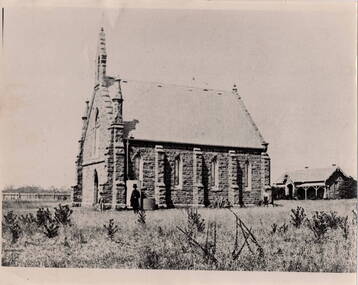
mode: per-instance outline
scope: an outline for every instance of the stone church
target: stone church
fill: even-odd
[[[232,205],[251,204],[260,201],[265,190],[270,184],[270,159],[267,153],[268,143],[264,140],[247,109],[235,85],[230,91],[226,91],[131,80],[108,76],[106,72],[107,60],[105,33],[101,27],[97,49],[95,83],[91,99],[85,103],[85,110],[82,118],[83,124],[76,163],[77,175],[77,183],[73,188],[73,204],[79,206],[89,206],[97,204],[100,198],[108,208],[120,209],[128,207],[128,198],[135,183],[140,191],[144,200],[151,201],[156,207],[163,208],[179,206],[209,206],[219,200],[228,202]]]

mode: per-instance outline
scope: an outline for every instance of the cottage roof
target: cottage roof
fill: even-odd
[[[210,145],[256,148],[264,148],[266,143],[246,108],[242,99],[236,92],[210,89],[140,81],[134,80],[121,80],[121,87],[123,98],[123,118],[125,126],[125,137],[143,140]],[[108,89],[111,98],[115,97],[116,91],[112,84]]]
[[[325,182],[336,170],[340,170],[343,174],[342,170],[339,167],[335,166],[330,166],[332,167],[322,168],[310,168],[293,171],[284,173],[280,177],[276,182],[277,184],[281,184],[285,183],[286,179],[289,178],[294,182],[296,183],[313,182]]]

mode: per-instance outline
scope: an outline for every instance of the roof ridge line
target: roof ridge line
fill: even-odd
[[[226,92],[231,93],[231,90],[217,89],[206,87],[201,87],[185,85],[178,84],[172,83],[165,83],[157,81],[147,81],[135,79],[132,79],[120,78],[123,83],[123,81],[132,82],[149,83],[162,85],[165,86],[172,86],[189,88],[202,90],[206,89],[207,91],[211,91]]]

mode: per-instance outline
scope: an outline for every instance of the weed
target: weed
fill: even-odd
[[[343,232],[343,236],[347,241],[349,233],[349,229],[348,216],[344,217],[342,217],[338,226],[339,226],[339,227]]]
[[[323,239],[329,228],[329,225],[327,217],[325,212],[319,211],[321,212],[316,211],[314,215],[313,214],[312,219],[307,219],[307,225],[309,229],[313,232],[315,237],[317,241],[321,241]]]
[[[274,222],[271,226],[271,232],[269,233],[274,234],[275,234],[278,228],[278,225],[275,223]]]
[[[278,228],[278,232],[285,234],[288,230],[288,225],[285,223],[284,223]]]
[[[297,206],[297,208],[295,209],[291,209],[291,213],[290,218],[291,218],[291,222],[295,228],[300,228],[304,221],[306,216],[304,208]]]
[[[198,232],[204,232],[205,230],[205,221],[198,212],[197,209],[189,208],[185,211],[187,211],[187,221],[189,230],[192,232],[195,230]]]
[[[119,229],[118,226],[114,224],[114,220],[112,219],[110,219],[108,225],[104,224],[104,227],[107,231],[107,235],[112,241],[114,237],[114,235]]]
[[[48,238],[53,238],[57,236],[58,236],[58,232],[59,226],[56,221],[48,221],[46,225],[45,223],[43,226],[45,230],[44,233]]]
[[[68,205],[62,206],[60,203],[57,209],[55,206],[54,211],[55,209],[54,216],[55,220],[60,224],[65,225],[63,226],[70,225],[71,225],[71,219],[70,217],[73,212],[73,211]]]
[[[51,214],[48,208],[46,210],[43,208],[39,208],[36,213],[36,219],[38,226],[44,226],[50,219],[51,221]]]
[[[143,255],[143,258],[139,265],[139,268],[154,269],[158,269],[160,266],[160,262],[159,264],[160,257],[157,252],[153,250],[151,246],[147,245],[148,246],[145,246],[141,254]]]
[[[333,211],[330,211],[329,214],[325,213],[323,213],[324,216],[327,221],[328,226],[333,229],[337,229],[339,227],[342,218],[339,216],[337,216],[337,212]]]
[[[22,232],[22,231],[18,223],[18,220],[17,215],[14,214],[13,211],[9,211],[5,216],[4,214],[4,220],[5,228],[6,228],[10,231],[12,238],[12,243],[16,243],[18,239],[19,239]]]
[[[31,213],[24,215],[20,215],[19,217],[19,221],[24,224],[32,224],[37,223],[37,220],[35,216]]]
[[[146,214],[145,210],[139,210],[137,215],[138,215],[137,219],[137,223],[141,225],[145,225],[146,223]]]

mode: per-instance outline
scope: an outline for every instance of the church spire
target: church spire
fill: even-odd
[[[98,84],[103,85],[106,74],[106,68],[107,56],[106,49],[105,36],[104,29],[102,26],[99,35],[99,37],[97,49],[96,64],[96,71],[95,78],[96,84]]]

